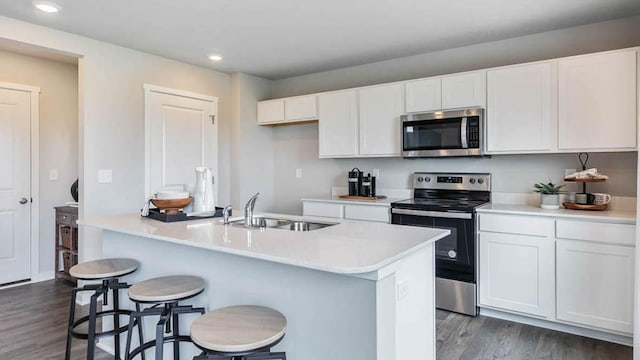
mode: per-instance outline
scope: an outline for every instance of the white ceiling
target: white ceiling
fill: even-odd
[[[44,14],[32,7],[30,0],[0,0],[0,15],[18,19],[226,72],[243,72],[274,79],[316,72],[518,36],[640,14],[640,0],[356,0],[75,0],[51,0],[63,8],[59,14]],[[221,62],[213,63],[206,56],[218,52],[225,57]]]

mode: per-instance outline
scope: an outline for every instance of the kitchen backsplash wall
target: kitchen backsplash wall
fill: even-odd
[[[275,161],[274,182],[274,198],[276,199],[273,210],[278,212],[300,214],[302,209],[300,198],[307,197],[330,196],[331,186],[347,186],[347,172],[354,167],[358,167],[366,173],[378,168],[381,174],[376,183],[379,188],[411,188],[410,175],[416,171],[453,172],[487,172],[493,175],[493,191],[501,192],[530,193],[534,183],[550,180],[560,182],[564,176],[565,169],[579,169],[580,165],[576,154],[502,155],[485,158],[452,158],[407,160],[399,158],[337,159],[318,159],[318,124],[299,125],[278,127],[274,129],[274,157]],[[626,153],[591,153],[588,165],[611,177],[608,182],[589,185],[589,192],[605,192],[617,196],[636,197],[636,181],[637,155],[634,151]],[[566,190],[579,191],[579,184],[569,184]],[[296,178],[296,171],[299,167],[302,171],[302,179]]]

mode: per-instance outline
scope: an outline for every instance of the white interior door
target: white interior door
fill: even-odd
[[[30,148],[31,108],[31,92],[0,87],[0,284],[30,279],[31,251],[31,236],[30,232],[31,224],[30,214],[31,206],[31,176],[30,172],[31,164]]]
[[[206,166],[212,169],[214,180],[215,202],[218,198],[217,133],[217,98],[209,96],[146,85],[145,90],[146,165],[146,196],[148,197],[163,188],[181,184],[195,184],[195,168],[199,166]]]

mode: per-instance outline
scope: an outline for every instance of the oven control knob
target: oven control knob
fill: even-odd
[[[469,181],[471,184],[475,184],[476,181],[475,178],[470,178]]]
[[[424,180],[426,182],[430,182],[431,181],[430,177],[425,177]]]
[[[484,182],[485,181],[481,178],[478,178],[477,182],[479,183],[477,184],[483,184]]]
[[[457,254],[455,250],[449,250],[448,252],[448,256],[453,259],[455,259],[457,256]]]
[[[423,178],[422,177],[418,177],[417,180],[419,182],[423,182]]]

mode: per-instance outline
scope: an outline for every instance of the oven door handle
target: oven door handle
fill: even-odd
[[[394,208],[391,209],[392,214],[409,215],[421,216],[430,217],[444,218],[467,219],[472,219],[472,214],[470,213],[445,212],[431,211],[417,210]]]

